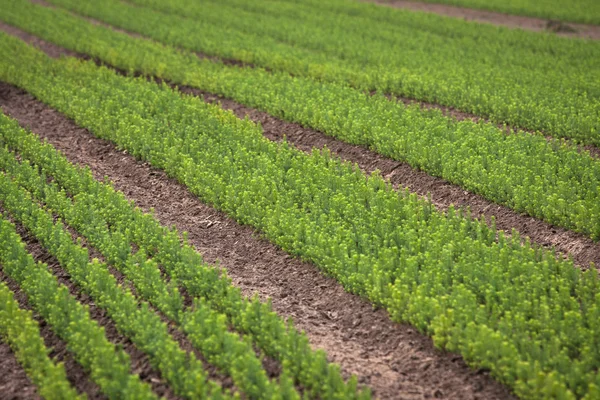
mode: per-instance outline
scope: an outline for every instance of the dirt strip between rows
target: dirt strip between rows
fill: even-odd
[[[98,307],[90,297],[79,290],[78,286],[70,280],[70,276],[60,265],[57,259],[48,252],[35,237],[28,232],[21,224],[16,223],[17,231],[26,245],[27,251],[32,255],[36,262],[42,262],[47,264],[49,269],[58,280],[60,284],[68,288],[71,295],[75,297],[79,303],[86,305],[89,309],[90,317],[105,329],[105,335],[109,341],[125,351],[129,355],[132,369],[131,373],[139,375],[142,381],[148,383],[156,394],[169,400],[178,400],[178,396],[174,395],[170,387],[161,379],[160,375],[150,364],[148,356],[135,347],[131,340],[119,333],[114,323],[104,310]],[[68,354],[65,344],[58,338],[51,339],[50,335],[53,335],[51,329],[41,318],[39,321],[42,335],[48,345],[54,347],[52,354],[65,362],[65,368],[70,382],[79,390],[87,394],[89,399],[105,399],[98,386],[90,380],[83,368]],[[16,285],[10,288],[17,293],[17,298],[21,300],[23,295]]]
[[[66,343],[60,339],[42,317],[34,311],[33,316],[40,328],[40,334],[43,339],[46,346],[50,351],[49,355],[54,361],[63,363],[67,374],[67,378],[71,384],[79,393],[83,393],[87,395],[88,399],[105,399],[97,385],[91,381],[82,366],[76,362],[71,353],[67,350]],[[0,271],[0,280],[7,284],[13,293],[19,305],[23,309],[32,310],[27,300],[27,295],[21,291],[19,285],[5,274]],[[5,370],[0,369],[0,376]]]
[[[9,345],[0,339],[0,393],[3,399],[12,400],[39,400],[41,398],[37,392],[37,388],[31,381],[22,367],[17,360]]]
[[[357,373],[363,382],[371,385],[381,398],[395,398],[400,393],[409,398],[426,398],[432,396],[451,398],[501,398],[509,396],[507,390],[489,379],[485,373],[477,374],[467,369],[460,357],[441,353],[433,348],[429,339],[418,334],[410,327],[391,323],[384,311],[373,313],[369,304],[347,294],[334,282],[320,276],[311,265],[297,262],[264,241],[256,240],[248,228],[242,228],[221,214],[202,204],[184,188],[169,180],[163,173],[132,162],[130,168],[120,164],[131,157],[116,153],[111,145],[103,152],[119,159],[110,166],[102,166],[104,155],[93,148],[88,150],[88,156],[96,160],[91,161],[69,146],[77,142],[82,146],[100,146],[103,142],[90,137],[89,142],[69,139],[61,140],[58,132],[60,142],[52,142],[74,160],[92,167],[98,179],[106,175],[116,182],[117,186],[144,208],[154,207],[161,222],[176,225],[179,229],[188,231],[192,242],[205,256],[209,262],[219,259],[235,281],[247,294],[258,292],[263,298],[270,295],[274,300],[274,308],[282,315],[294,317],[299,327],[306,330],[313,344],[326,349],[332,359],[342,364],[345,372]],[[407,172],[415,185],[420,186],[428,176],[398,163],[356,146],[351,146],[300,126],[279,121],[263,113],[243,107],[231,101],[230,106],[239,115],[248,115],[263,124],[267,137],[280,141],[283,131],[293,144],[308,149],[322,141],[338,154],[353,161],[360,161],[361,167],[381,170],[387,178],[401,177]],[[23,93],[7,86],[7,94],[2,90],[2,105],[6,112],[31,127],[31,117],[39,118],[38,112],[52,112]],[[580,259],[586,259],[586,243],[571,243],[571,247]],[[445,184],[455,190],[445,194],[448,203],[455,202],[450,196],[454,192],[468,199],[470,195],[459,188]],[[423,192],[440,186],[440,180],[434,179]],[[497,206],[488,202],[482,208],[493,211]],[[561,235],[571,232],[553,232],[558,243]],[[37,134],[47,137],[45,128]],[[240,230],[246,234],[236,241]],[[30,108],[43,107],[32,114]],[[440,199],[433,199],[440,206],[444,207]],[[217,238],[209,237],[216,230]],[[533,225],[540,222],[530,218]],[[291,136],[298,136],[295,144]],[[218,100],[214,95],[207,100]],[[255,248],[258,244],[267,250]],[[125,171],[137,171],[132,175]],[[165,188],[157,193],[157,187]],[[43,119],[36,123],[44,125]]]
[[[366,2],[370,2],[385,6],[410,10],[427,12],[455,18],[513,28],[518,28],[526,30],[552,32],[562,36],[583,38],[596,40],[600,40],[600,26],[557,21],[541,18],[514,15],[497,12],[467,8],[457,6],[424,2],[409,0],[362,0]]]
[[[247,296],[257,292],[263,299],[270,297],[276,312],[285,317],[292,317],[299,328],[305,330],[314,346],[327,350],[331,360],[340,364],[346,374],[358,374],[361,383],[370,385],[377,396],[386,399],[398,398],[415,399],[427,398],[496,399],[512,398],[507,388],[492,380],[486,371],[469,369],[460,356],[442,352],[434,348],[431,339],[417,332],[410,326],[391,322],[384,310],[374,311],[370,303],[346,292],[335,280],[324,278],[313,265],[293,258],[270,243],[257,237],[257,233],[249,227],[241,226],[222,213],[202,203],[183,186],[168,178],[164,172],[152,168],[115,148],[112,144],[97,138],[24,92],[3,83],[0,87],[0,104],[5,112],[32,130],[60,150],[73,162],[90,167],[98,180],[106,176],[144,211],[154,207],[156,217],[165,225],[175,225],[179,230],[189,232],[189,240],[204,256],[208,263],[219,262]]]
[[[289,143],[304,151],[310,152],[312,148],[321,148],[326,147],[340,158],[357,164],[364,171],[368,173],[378,170],[397,188],[406,188],[424,197],[431,196],[431,201],[441,210],[445,210],[452,204],[461,207],[469,207],[473,217],[495,218],[497,228],[510,233],[514,228],[522,235],[530,238],[533,243],[548,248],[553,247],[562,254],[571,256],[576,264],[586,270],[592,262],[600,269],[600,242],[595,242],[586,236],[515,211],[507,207],[497,204],[447,181],[441,178],[434,177],[407,164],[384,156],[360,146],[348,144],[318,131],[281,120],[261,111],[240,104],[234,101],[190,87],[179,87],[182,92],[202,97],[209,102],[219,102],[223,108],[231,110],[240,118],[248,117],[255,122],[261,122],[265,136],[271,140],[281,141],[285,135]],[[0,22],[0,29],[38,47],[52,58],[62,55],[78,57],[86,57],[40,39],[21,30]],[[467,119],[477,120],[479,118],[448,108],[444,112],[450,114],[458,120]],[[600,157],[600,148],[588,145],[588,150]],[[436,105],[428,105],[429,108],[442,108]],[[414,100],[401,100],[408,104]]]

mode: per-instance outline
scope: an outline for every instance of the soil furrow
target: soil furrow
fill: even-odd
[[[0,21],[0,30],[19,38],[26,42],[35,46],[51,57],[57,58],[62,55],[76,57],[84,59],[90,59],[88,55],[83,55],[61,47],[46,41],[15,27],[6,24]],[[440,111],[445,116],[453,119],[457,121],[468,120],[475,122],[483,122],[492,123],[489,118],[483,117],[448,106],[443,105],[436,103],[432,103],[395,95],[385,94],[389,100],[400,102],[406,105],[417,105],[424,110],[435,109]],[[207,55],[200,52],[193,52],[198,58],[221,62],[227,65],[232,65],[240,67],[255,68],[256,66],[236,60]],[[580,151],[588,151],[592,157],[600,158],[600,147],[590,144],[579,144],[568,138],[561,138],[564,142],[573,146]],[[93,24],[103,26],[118,32],[126,34],[133,37],[149,40],[154,40],[134,32],[130,32],[88,17],[77,15]],[[531,134],[536,134],[535,130],[514,126],[499,124],[495,125],[507,134],[510,134],[516,131],[520,131]],[[54,8],[55,6],[42,0],[30,0],[33,2],[40,5]],[[547,141],[554,140],[555,138],[542,132]],[[97,64],[105,64],[99,60],[95,60]],[[371,91],[370,95],[376,94],[376,91]],[[266,71],[271,71],[267,67]]]
[[[306,331],[313,346],[326,350],[331,360],[340,364],[345,374],[357,374],[361,383],[372,386],[376,395],[384,399],[399,398],[415,399],[426,398],[497,399],[512,398],[508,389],[492,379],[486,371],[470,369],[459,356],[435,349],[430,338],[419,333],[409,325],[393,323],[384,310],[374,311],[370,303],[346,292],[335,280],[323,277],[313,265],[293,258],[267,241],[260,239],[252,228],[240,225],[222,213],[202,203],[183,186],[168,178],[164,172],[137,161],[125,152],[118,150],[110,143],[95,137],[66,118],[20,90],[3,83],[0,92],[0,104],[6,113],[59,149],[72,162],[90,167],[97,179],[110,178],[114,185],[144,210],[154,209],[154,214],[161,223],[189,233],[189,242],[197,248],[209,263],[218,261],[247,296],[257,292],[263,300],[270,296],[275,311],[284,317],[293,317],[297,327]]]
[[[40,400],[41,398],[37,392],[37,388],[30,380],[25,371],[17,360],[9,345],[0,339],[0,392],[2,399],[11,400]]]
[[[362,1],[375,3],[384,6],[432,13],[455,18],[513,28],[517,28],[540,32],[552,32],[562,36],[583,38],[596,40],[600,40],[600,26],[557,21],[540,18],[506,14],[497,12],[467,8],[457,6],[424,2],[409,0],[364,0]]]
[[[58,279],[59,283],[67,287],[71,295],[75,297],[80,303],[89,307],[89,315],[105,329],[105,335],[109,341],[125,351],[130,357],[132,369],[131,373],[139,375],[142,380],[150,385],[156,394],[167,399],[180,399],[172,391],[166,382],[161,378],[159,373],[151,366],[147,355],[135,347],[131,340],[121,334],[117,329],[114,323],[104,310],[98,307],[88,295],[80,291],[77,285],[70,280],[70,276],[60,265],[56,258],[47,251],[36,238],[27,231],[20,223],[16,223],[17,231],[26,245],[27,251],[32,255],[36,262],[46,263],[50,272]],[[65,365],[69,377],[73,372],[69,369],[69,365]],[[105,398],[100,394],[98,394],[97,398]],[[86,379],[84,375],[76,378]]]
[[[0,21],[0,30],[1,30],[8,34],[19,38],[29,44],[34,46],[53,58],[59,58],[63,56],[75,57],[79,58],[88,59],[88,56],[81,54],[53,44],[28,33],[18,28]]]
[[[63,362],[68,380],[79,392],[87,395],[88,399],[107,399],[101,392],[99,387],[91,380],[83,367],[76,361],[68,350],[65,343],[53,332],[51,328],[40,315],[33,311],[33,316],[40,328],[40,333],[44,341],[46,346],[50,351],[49,356],[57,362]],[[27,300],[27,295],[21,291],[19,285],[13,280],[0,271],[0,281],[5,282],[14,294],[16,300],[21,308],[29,310],[33,310]],[[19,234],[23,235],[24,231],[20,226]]]

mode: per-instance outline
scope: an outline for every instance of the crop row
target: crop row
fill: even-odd
[[[218,2],[188,2],[184,0],[133,0],[129,4],[114,0],[102,2],[69,0],[50,0],[51,3],[171,45],[314,79],[347,84],[362,90],[374,90],[454,107],[499,122],[536,130],[561,137],[571,137],[586,143],[600,144],[600,84],[597,79],[600,43],[498,28],[426,14],[408,13],[384,8],[374,17],[362,12],[378,10],[368,5],[360,5],[352,12],[353,2],[335,2],[335,11],[285,2],[266,5],[260,2],[231,1],[232,6]],[[377,17],[386,13],[393,17],[390,22]]]
[[[3,281],[0,285],[0,338],[11,346],[17,359],[24,368],[33,383],[37,386],[39,394],[44,398],[49,399],[80,400],[84,398],[78,395],[76,390],[72,388],[67,378],[63,364],[55,364],[49,357],[50,350],[45,345],[40,333],[39,326],[32,316],[31,312],[21,309],[13,294]]]
[[[6,8],[0,18],[8,22],[67,48],[90,55],[123,70],[141,72],[223,95],[248,105],[259,108],[279,117],[313,127],[346,142],[367,146],[380,153],[438,176],[498,203],[566,228],[585,233],[595,239],[600,238],[600,162],[588,154],[542,137],[521,132],[508,135],[492,124],[454,121],[435,111],[424,112],[416,107],[406,108],[381,96],[372,97],[350,88],[256,69],[238,68],[199,59],[194,55],[179,52],[171,48],[94,25],[61,11],[33,5],[28,0],[20,0]]]
[[[17,84],[101,138],[113,141],[121,148],[178,178],[195,194],[244,223],[254,226],[285,250],[310,260],[344,285],[347,290],[369,298],[376,305],[385,307],[395,320],[407,321],[432,336],[437,345],[460,353],[472,363],[490,369],[497,378],[513,387],[517,394],[527,398],[546,396],[593,398],[599,395],[600,349],[598,345],[600,302],[596,269],[584,272],[549,252],[522,244],[516,231],[510,239],[487,225],[451,208],[446,214],[438,212],[432,204],[404,192],[397,193],[378,175],[367,177],[354,167],[331,157],[329,153],[315,151],[309,156],[285,144],[275,144],[264,138],[260,127],[191,96],[184,96],[165,85],[124,77],[96,64],[71,59],[53,60],[31,48],[7,39],[3,51],[14,64],[1,63],[1,78]]]
[[[20,149],[20,155],[29,162],[17,163],[15,158],[5,151],[0,159],[0,167],[8,172],[38,200],[76,229],[105,256],[108,261],[130,278],[139,294],[151,302],[158,310],[181,326],[192,342],[210,362],[229,373],[238,387],[251,398],[295,398],[297,395],[286,377],[287,372],[306,388],[305,392],[319,398],[353,398],[356,394],[356,382],[354,377],[349,385],[345,385],[337,367],[328,366],[324,352],[314,353],[310,350],[307,339],[277,317],[267,305],[245,300],[225,276],[220,277],[216,269],[203,265],[201,257],[188,246],[181,247],[176,233],[166,231],[151,217],[133,208],[122,196],[107,186],[94,180],[88,171],[78,170],[51,147],[43,145],[32,135],[5,121],[1,142]],[[261,349],[282,362],[282,387],[271,385],[249,343],[239,341],[237,335],[229,332],[224,318],[206,306],[211,304],[216,310],[227,314],[228,319],[238,330],[248,332]],[[182,298],[177,289],[179,283],[188,293],[199,297],[192,310],[184,310]],[[170,279],[168,285],[163,279],[156,263],[162,266]],[[42,175],[28,164],[37,161],[41,164]],[[132,255],[130,242],[138,245],[138,251]],[[63,182],[73,200],[57,184]],[[55,183],[46,183],[46,176],[52,176]],[[358,396],[369,397],[366,392]]]
[[[3,216],[0,220],[0,262],[6,275],[17,282],[35,311],[40,314],[58,336],[65,341],[67,348],[78,362],[90,372],[90,377],[110,399],[130,398],[141,399],[152,399],[157,398],[151,392],[150,387],[140,381],[138,376],[129,374],[131,363],[128,355],[114,346],[105,336],[104,331],[89,315],[89,311],[72,296],[67,288],[59,284],[55,276],[47,270],[47,265],[35,262],[32,256],[26,251],[25,246],[12,223]],[[7,182],[7,177],[0,172],[0,181]],[[38,386],[41,394],[46,393],[43,387]],[[8,192],[1,191],[3,197],[9,196]],[[41,384],[36,378],[33,383]]]
[[[556,20],[593,24],[600,24],[600,4],[594,0],[574,0],[570,2],[568,7],[564,7],[564,3],[560,0],[547,0],[542,2],[535,0],[418,0],[422,2],[440,3],[463,7],[493,11],[497,12]],[[392,3],[393,0],[386,0]]]
[[[96,305],[105,309],[119,330],[128,336],[137,347],[148,354],[152,365],[160,371],[164,379],[170,383],[176,393],[185,398],[226,398],[230,396],[221,394],[221,388],[213,382],[208,381],[202,363],[195,359],[194,355],[188,355],[170,335],[166,324],[144,302],[139,307],[138,302],[130,292],[118,285],[115,278],[110,273],[106,265],[95,259],[90,263],[87,249],[74,242],[70,235],[60,223],[53,223],[52,214],[44,210],[33,201],[27,192],[20,188],[4,173],[0,177],[1,199],[4,207],[20,222],[37,237],[50,253],[54,255],[76,283],[95,300]],[[185,329],[194,332],[194,342],[210,339],[212,332],[203,329],[202,324],[210,326],[211,318],[201,311],[190,315],[185,322]],[[277,398],[271,392],[267,392],[265,398]],[[250,370],[247,379],[251,379],[252,375]]]
[[[96,211],[85,201],[74,207],[64,192],[59,192],[54,185],[44,185],[44,176],[39,175],[28,165],[18,164],[13,156],[5,151],[2,154],[2,164],[13,179],[29,187],[50,204],[50,211],[61,211],[60,216],[77,228],[84,227],[93,245],[98,245],[106,254],[108,260],[128,278],[132,281],[139,295],[148,300],[160,311],[177,322],[195,347],[199,348],[207,360],[230,374],[235,384],[251,399],[290,399],[299,398],[292,385],[287,381],[287,387],[281,388],[269,381],[260,361],[249,343],[241,341],[238,335],[229,332],[223,318],[199,302],[195,303],[192,310],[184,310],[183,301],[176,288],[165,284],[155,261],[148,259],[143,251],[131,255],[131,247],[122,234],[111,235],[106,228],[99,224]],[[207,397],[191,390],[193,381],[189,380],[186,391],[181,391],[182,396],[196,398]],[[131,311],[132,303],[121,302],[120,306],[128,315]],[[200,388],[205,385],[203,376],[199,373],[195,384]],[[198,369],[201,365],[191,361],[192,368]],[[180,363],[177,368],[188,366]],[[105,285],[101,280],[98,285]],[[177,381],[174,385],[177,390]]]

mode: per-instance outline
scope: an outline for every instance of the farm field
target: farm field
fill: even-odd
[[[600,51],[597,40],[473,22],[447,16],[350,0],[201,0],[102,0],[0,0],[0,398],[93,399],[428,399],[600,399]],[[490,10],[594,25],[593,6],[583,0],[558,15],[554,4],[522,1],[485,3]],[[478,9],[476,2],[451,3]]]

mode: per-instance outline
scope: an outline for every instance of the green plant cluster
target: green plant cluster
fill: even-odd
[[[31,312],[20,308],[11,291],[4,282],[0,282],[0,338],[8,344],[14,352],[18,361],[23,367],[30,379],[36,386],[40,395],[44,398],[50,400],[79,400],[86,399],[85,395],[79,395],[68,380],[62,363],[55,364],[49,356],[50,351],[44,343],[38,324],[33,318]]]
[[[117,283],[116,279],[110,272],[106,264],[100,262],[96,259],[89,261],[88,249],[75,242],[61,222],[54,223],[52,214],[35,203],[28,192],[21,188],[4,173],[0,177],[0,200],[7,211],[33,234],[51,254],[55,256],[74,282],[93,299],[96,305],[106,310],[120,332],[127,336],[142,351],[148,354],[152,366],[156,368],[177,394],[185,398],[194,399],[203,399],[208,398],[221,399],[232,398],[229,394],[221,392],[221,388],[217,383],[208,380],[202,362],[192,354],[188,355],[170,335],[166,323],[145,303],[138,304],[137,299],[127,290]],[[124,390],[121,395],[129,395]]]
[[[269,386],[261,366],[256,364],[258,360],[246,352],[254,350],[230,332],[221,317],[205,307],[205,302],[226,315],[228,321],[238,330],[249,334],[261,350],[281,362],[283,370],[281,380],[289,372],[313,398],[332,399],[370,398],[368,391],[357,392],[355,376],[345,385],[337,366],[329,365],[324,351],[313,352],[306,337],[280,319],[269,306],[255,299],[249,302],[225,275],[221,276],[217,270],[204,264],[200,255],[188,245],[181,246],[177,232],[162,227],[153,217],[134,208],[121,193],[115,191],[109,186],[96,181],[88,170],[77,169],[50,145],[42,144],[37,137],[21,129],[15,122],[0,116],[0,143],[16,151],[24,162],[20,163],[7,150],[0,150],[0,169],[7,171],[20,184],[82,234],[115,266],[131,278],[139,294],[147,298],[167,316],[182,326],[190,339],[212,363],[224,369],[234,378],[234,382],[252,398],[294,398],[295,394],[285,380],[280,388]],[[184,311],[177,285],[184,287],[188,294],[199,298],[193,311]],[[158,262],[170,280],[166,285],[156,266]],[[130,243],[135,243],[139,250],[132,255]],[[41,175],[30,163],[41,168]],[[68,192],[58,191],[58,184]],[[47,183],[47,177],[52,177],[52,183]]]
[[[278,117],[312,127],[346,142],[366,146],[386,156],[402,161],[515,210],[585,234],[595,239],[600,238],[600,161],[565,144],[522,132],[507,134],[492,124],[454,121],[433,110],[427,112],[390,101],[382,96],[369,96],[348,87],[254,69],[232,67],[206,60],[139,38],[135,38],[90,23],[61,11],[38,6],[23,0],[6,7],[0,18],[43,38],[75,51],[90,55],[123,70],[139,72],[196,87],[234,99],[244,104],[264,110]]]
[[[170,45],[318,80],[348,84],[360,90],[377,91],[445,105],[488,118],[496,122],[542,131],[549,135],[572,138],[587,143],[600,144],[600,43],[485,25],[428,14],[404,11],[345,1],[325,2],[319,7],[291,2],[262,2],[220,1],[191,2],[184,0],[133,0],[127,3],[111,0],[100,3],[89,0],[50,0],[51,3]]]
[[[594,0],[572,0],[566,3],[560,0],[546,0],[542,1],[538,0],[418,0],[422,2],[454,5],[455,6],[499,12],[509,14],[520,15],[555,20],[600,25],[600,3]]]
[[[69,292],[68,288],[59,284],[56,277],[49,272],[47,264],[37,263],[27,251],[14,225],[3,216],[0,220],[0,262],[6,275],[17,282],[35,311],[40,314],[53,330],[66,344],[67,348],[78,362],[90,372],[91,380],[95,382],[109,399],[156,399],[149,386],[139,380],[139,376],[130,374],[131,364],[129,357],[123,350],[117,348],[106,337],[103,329],[90,316],[88,309],[78,302]],[[4,174],[0,172],[0,181],[4,183],[9,181]],[[9,192],[0,191],[4,197],[9,195]],[[34,380],[35,385],[39,382]]]
[[[43,174],[39,174],[37,170],[27,163],[18,163],[14,156],[2,148],[0,152],[0,167],[4,170],[18,183],[32,193],[36,200],[44,203],[47,209],[64,219],[65,223],[76,229],[105,257],[106,261],[123,273],[133,284],[138,295],[147,300],[167,317],[179,325],[195,347],[199,349],[207,361],[220,368],[231,376],[235,385],[250,399],[300,399],[292,383],[284,374],[281,378],[283,384],[281,387],[268,379],[265,371],[250,342],[241,340],[238,334],[228,331],[226,317],[209,308],[202,300],[196,302],[192,309],[185,309],[183,299],[176,286],[176,279],[165,282],[158,265],[162,260],[148,258],[146,253],[147,247],[141,247],[133,254],[131,243],[135,243],[129,230],[136,230],[138,235],[144,235],[144,231],[135,226],[127,226],[124,231],[110,232],[103,216],[107,209],[96,209],[97,197],[100,191],[107,196],[111,206],[122,199],[114,191],[98,188],[91,192],[79,193],[72,199],[54,183],[47,183],[47,171],[42,167]],[[18,128],[13,121],[13,130],[5,117],[0,125],[11,137],[11,141],[23,136],[15,132]],[[67,175],[78,177],[77,172],[69,171]],[[186,268],[196,268],[187,264]],[[75,182],[82,184],[86,180]],[[128,206],[126,202],[120,206]]]
[[[385,307],[394,320],[409,322],[434,338],[436,345],[462,354],[471,364],[490,369],[493,375],[524,398],[556,397],[593,399],[600,396],[600,345],[600,310],[599,281],[595,267],[584,272],[550,252],[522,243],[517,231],[509,237],[462,211],[438,212],[432,204],[406,192],[396,192],[377,174],[367,177],[354,166],[340,162],[326,151],[307,155],[285,144],[276,144],[264,138],[260,127],[231,113],[142,78],[125,78],[106,68],[72,59],[52,60],[36,50],[6,38],[2,51],[7,57],[0,62],[0,77],[25,89],[99,137],[114,142],[117,146],[161,169],[184,184],[199,197],[244,223],[260,229],[264,235],[287,251],[311,261],[343,284],[347,290],[369,298],[375,305]]]

